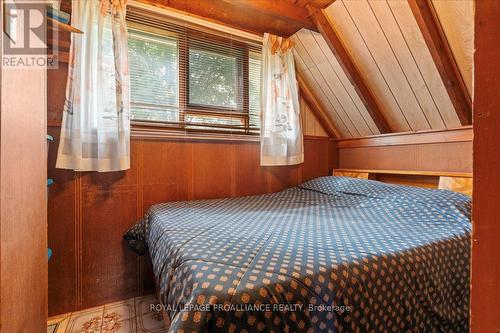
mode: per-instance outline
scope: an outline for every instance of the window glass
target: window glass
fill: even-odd
[[[237,85],[238,69],[236,57],[220,54],[215,52],[198,49],[189,49],[189,105],[210,106],[233,109],[237,109],[238,83]]]
[[[137,120],[164,121],[172,121],[174,122],[179,120],[179,101],[178,92],[179,82],[178,78],[179,74],[178,67],[178,44],[176,38],[152,34],[146,32],[133,29],[129,29],[129,63],[131,83],[131,118]]]
[[[251,127],[256,129],[260,128],[260,105],[261,69],[261,54],[256,52],[250,52],[249,55],[249,122]]]

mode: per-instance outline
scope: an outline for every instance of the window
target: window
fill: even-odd
[[[127,16],[129,27],[129,57],[131,84],[131,117],[133,121],[161,123],[172,128],[197,131],[210,131],[255,134],[259,131],[260,123],[260,45],[226,34],[216,33],[200,27],[188,26],[187,23],[170,21],[168,19],[128,11]]]
[[[169,37],[161,35],[148,33],[134,28],[129,28],[129,62],[131,85],[132,119],[151,121],[174,122],[179,122],[179,99],[178,88],[179,84],[178,73],[178,45],[176,37]]]

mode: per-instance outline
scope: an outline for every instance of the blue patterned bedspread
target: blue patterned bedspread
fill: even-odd
[[[374,181],[339,177],[321,177],[279,193],[228,199],[166,203],[153,206],[141,222],[128,231],[125,237],[137,252],[149,250],[160,295],[160,300],[171,319],[170,332],[464,332],[468,332],[469,312],[469,273],[471,218],[471,201],[467,196],[443,190],[432,190],[386,184]]]

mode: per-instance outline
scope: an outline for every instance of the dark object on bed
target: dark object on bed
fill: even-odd
[[[339,177],[322,177],[278,193],[240,198],[159,204],[152,207],[141,222],[124,235],[138,253],[145,253],[147,244],[152,260],[160,298],[171,320],[171,331],[266,332],[467,332],[469,323],[470,197],[445,190],[432,190],[386,184],[374,181]]]

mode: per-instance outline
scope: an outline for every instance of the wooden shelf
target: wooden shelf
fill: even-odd
[[[427,188],[435,188],[444,189],[461,193],[472,197],[472,173],[454,172],[426,171],[389,170],[357,169],[345,169],[334,169],[333,175],[355,178],[369,179],[389,183]]]
[[[358,169],[340,168],[338,169],[334,169],[334,172],[345,172],[364,173],[381,174],[404,175],[426,176],[430,176],[441,177],[439,176],[456,177],[471,178],[473,173],[459,172],[435,171],[426,171],[404,170],[389,170],[367,169]]]
[[[61,63],[69,63],[69,54],[71,43],[69,34],[65,34],[63,35],[58,35],[58,38],[54,39],[53,36],[48,38],[47,42],[48,48],[48,55],[57,57],[57,61]],[[62,26],[56,21],[52,20],[53,24],[57,24],[58,28]],[[49,25],[49,29],[53,29],[53,27]],[[63,26],[69,27],[74,28],[68,25]],[[54,46],[57,46],[55,50],[54,51]],[[70,30],[63,30],[68,32]],[[65,29],[67,28],[62,28]]]
[[[70,31],[68,32],[83,34],[83,31],[80,30],[72,26],[61,22],[51,18],[47,18],[52,24],[56,26],[60,29],[66,31]]]

